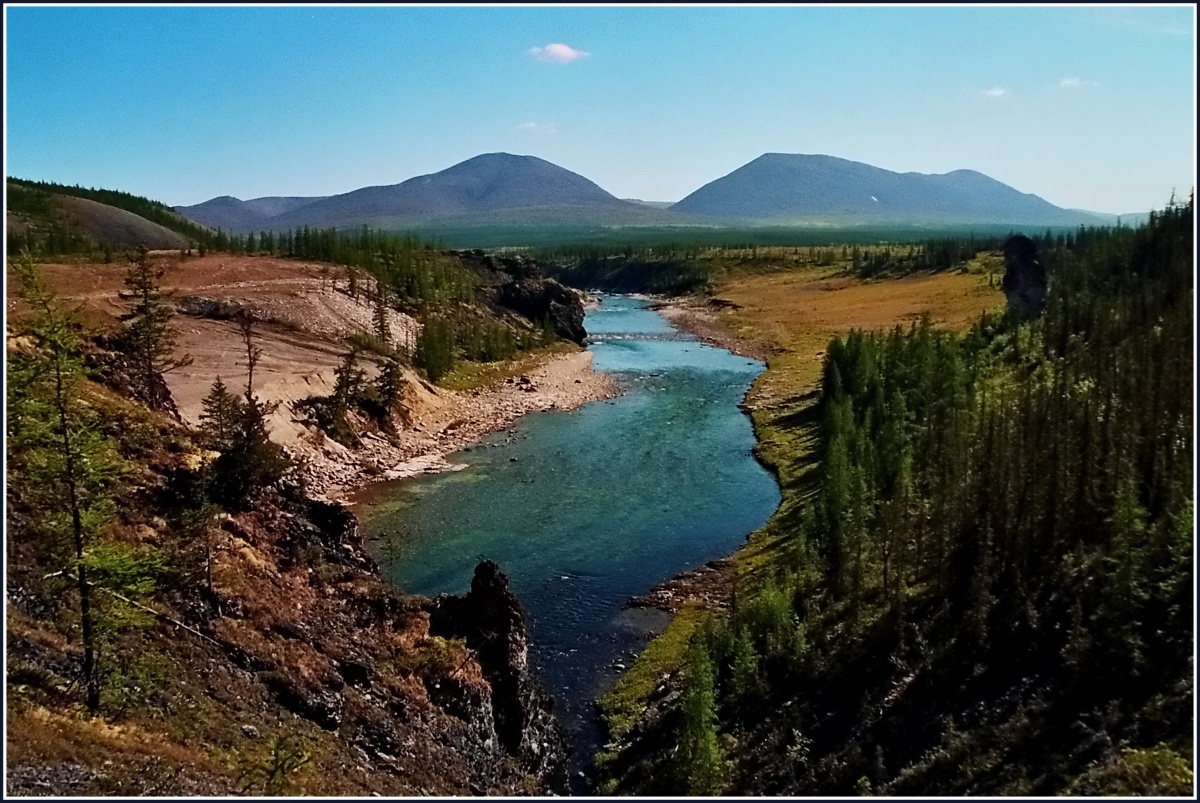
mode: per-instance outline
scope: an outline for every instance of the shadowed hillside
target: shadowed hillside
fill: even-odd
[[[323,200],[326,196],[308,197],[264,197],[244,201],[231,196],[222,196],[196,205],[175,207],[176,211],[188,218],[213,228],[219,228],[227,232],[238,233],[265,228],[272,217],[290,212],[309,203]]]

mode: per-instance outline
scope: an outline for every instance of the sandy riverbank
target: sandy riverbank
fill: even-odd
[[[366,434],[361,448],[348,449],[322,436],[298,440],[290,449],[305,461],[309,494],[329,500],[345,501],[356,491],[373,483],[456,469],[447,457],[491,433],[505,429],[519,417],[530,412],[574,409],[588,402],[611,398],[620,393],[614,377],[592,370],[592,352],[582,351],[566,354],[547,355],[520,377],[505,379],[473,391],[459,392],[438,388],[436,403],[427,405],[410,424],[390,440],[381,435]]]
[[[361,448],[350,449],[329,439],[295,412],[296,402],[333,393],[349,335],[373,330],[375,313],[369,284],[351,295],[343,268],[276,257],[215,254],[181,260],[172,255],[160,255],[163,293],[181,308],[173,320],[177,353],[191,361],[164,376],[183,422],[198,426],[205,399],[217,378],[239,393],[247,380],[246,349],[239,326],[228,310],[250,313],[255,321],[252,343],[259,354],[253,391],[274,409],[267,421],[270,437],[300,459],[310,495],[343,502],[357,488],[376,482],[451,468],[446,457],[532,411],[573,409],[585,403],[618,395],[617,383],[610,375],[593,372],[591,352],[559,350],[521,359],[519,376],[469,391],[456,391],[432,385],[410,368],[404,368],[403,420],[399,433],[389,439],[364,422]],[[65,299],[78,304],[85,322],[100,330],[110,329],[130,311],[131,301],[123,295],[124,264],[82,264],[62,262],[43,266],[48,280]],[[413,343],[421,326],[413,317],[389,309],[386,319],[392,343]],[[363,355],[359,364],[371,381],[379,371],[379,361]],[[9,315],[18,310],[19,298],[6,298]]]

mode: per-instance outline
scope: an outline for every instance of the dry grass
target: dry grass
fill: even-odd
[[[776,350],[768,373],[752,394],[763,402],[812,389],[819,378],[821,361],[830,338],[857,329],[887,329],[915,321],[927,313],[936,325],[965,329],[985,311],[1004,304],[1001,290],[989,286],[987,275],[956,273],[919,274],[898,279],[869,281],[848,277],[830,269],[806,268],[763,275],[746,275],[728,279],[718,287],[717,296],[739,306],[723,314],[724,322],[737,334],[768,343]]]
[[[441,378],[437,384],[443,387],[458,391],[469,391],[488,386],[505,379],[519,377],[545,365],[549,356],[557,356],[579,352],[580,347],[568,342],[559,342],[552,345],[528,352],[519,352],[511,359],[492,362],[477,362],[462,360],[456,363],[450,372]]]
[[[161,734],[132,723],[111,723],[99,718],[90,718],[82,714],[54,712],[37,704],[10,710],[8,750],[10,764],[26,760],[55,761],[79,761],[91,756],[97,757],[96,765],[108,759],[118,759],[123,755],[163,756],[173,762],[191,765],[207,765],[207,757],[202,751],[172,742]],[[13,733],[19,733],[21,738],[12,738]]]

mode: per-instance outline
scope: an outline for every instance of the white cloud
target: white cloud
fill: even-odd
[[[550,43],[543,47],[533,47],[527,53],[540,61],[561,64],[571,63],[591,54],[575,49],[565,44],[559,43]]]
[[[993,88],[983,91],[983,95],[990,98],[1003,98],[1009,96],[1011,92],[1007,89],[1002,87],[993,87]]]
[[[523,123],[517,126],[518,130],[529,133],[551,135],[557,133],[556,123],[540,123],[531,121]]]
[[[1058,82],[1058,87],[1062,89],[1079,89],[1088,86],[1098,86],[1097,82],[1088,80],[1081,79],[1077,77],[1065,77]]]

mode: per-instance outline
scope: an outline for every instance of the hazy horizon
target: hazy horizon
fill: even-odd
[[[192,205],[215,197],[324,196],[434,173],[482,153],[501,152],[536,156],[586,177],[619,198],[674,202],[767,152],[825,154],[900,172],[938,173],[972,169],[1061,207],[1120,214],[1162,207],[1172,192],[1184,197],[1195,184],[1195,12],[1192,6],[1079,8],[389,7],[150,7],[6,7],[6,176],[126,190],[174,205]]]

